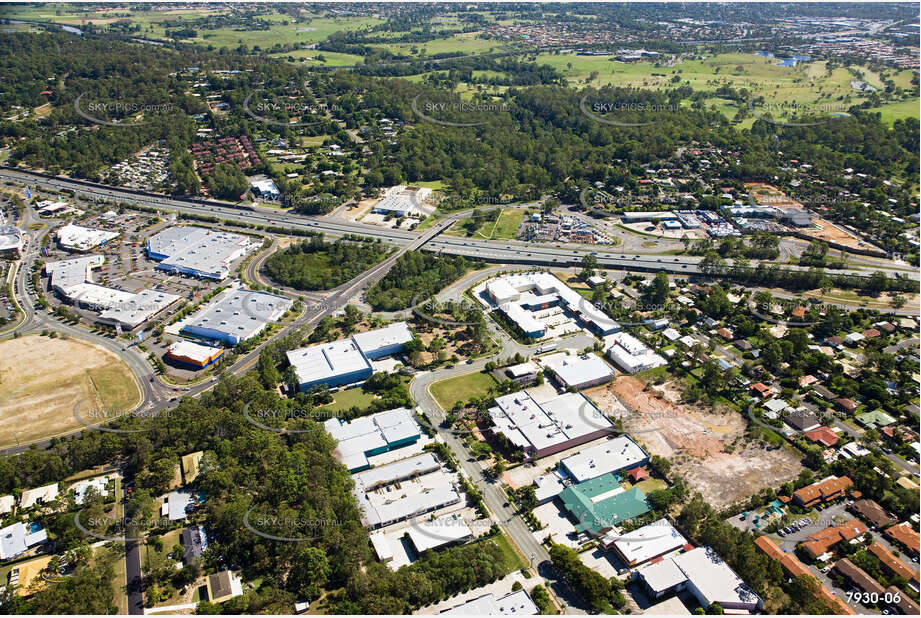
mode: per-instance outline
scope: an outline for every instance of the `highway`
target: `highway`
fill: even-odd
[[[35,185],[55,190],[72,190],[96,200],[108,200],[197,216],[208,216],[253,225],[319,233],[334,237],[353,234],[379,239],[397,245],[415,243],[427,234],[410,231],[389,229],[367,224],[337,220],[331,217],[298,215],[273,209],[246,209],[210,200],[196,200],[129,190],[62,178],[46,178],[29,174],[20,170],[0,169],[0,180]],[[510,264],[527,264],[541,266],[561,266],[578,265],[589,250],[566,245],[544,246],[517,241],[500,241],[430,236],[427,242],[419,244],[417,248],[435,252]],[[665,272],[685,275],[700,274],[699,265],[702,257],[631,253],[600,249],[593,251],[600,267],[637,272]],[[918,271],[906,272],[903,264],[879,264],[878,270],[919,280]],[[843,269],[835,273],[868,276],[871,271],[858,269]],[[466,213],[461,212],[447,217],[442,222],[454,222]],[[808,270],[798,266],[783,266],[792,270]]]

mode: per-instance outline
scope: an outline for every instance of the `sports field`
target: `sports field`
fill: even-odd
[[[63,339],[32,335],[0,342],[0,447],[25,444],[78,429],[83,426],[74,416],[74,405],[83,401],[80,409],[84,417],[93,410],[130,410],[140,402],[139,387],[128,367],[117,355],[98,346],[74,339]]]
[[[465,402],[474,397],[480,397],[488,395],[496,383],[491,374],[483,372],[475,372],[432,383],[429,390],[443,410],[450,410],[457,402]]]

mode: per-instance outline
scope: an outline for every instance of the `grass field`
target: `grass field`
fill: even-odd
[[[344,53],[305,49],[303,50],[296,50],[289,52],[272,54],[273,57],[288,59],[293,58],[296,64],[302,64],[306,66],[338,66],[361,65],[364,60],[362,56]],[[322,57],[322,61],[317,58]]]
[[[475,372],[433,383],[430,387],[430,392],[443,410],[450,410],[457,402],[465,402],[474,396],[485,396],[496,383],[495,379],[490,374],[482,372]]]
[[[86,417],[93,410],[113,410],[126,411],[138,404],[140,397],[138,384],[124,362],[114,354],[98,346],[74,339],[54,339],[34,335],[3,341],[0,345],[0,446],[24,444],[84,427],[73,415],[75,403],[81,402],[81,414],[90,422],[98,422]]]
[[[361,388],[351,388],[349,389],[341,390],[333,394],[333,402],[320,407],[325,411],[338,412],[348,410],[355,406],[364,409],[370,406],[374,398],[373,393],[367,393]]]
[[[422,43],[401,43],[395,42],[382,45],[378,44],[373,46],[380,49],[385,49],[393,53],[412,55],[412,49],[415,48],[426,55],[431,55],[450,52],[462,52],[468,54],[477,54],[498,51],[503,47],[503,41],[492,39],[483,39],[478,37],[476,32],[456,34],[450,37],[438,38]],[[394,33],[394,37],[399,37],[403,33]]]
[[[823,110],[845,108],[867,99],[851,87],[850,82],[858,79],[846,68],[837,68],[829,73],[824,62],[807,62],[792,66],[777,66],[777,60],[746,53],[729,53],[696,59],[684,58],[673,66],[656,66],[653,61],[627,63],[617,62],[613,56],[580,56],[573,54],[539,54],[536,62],[556,67],[572,85],[584,85],[594,71],[598,75],[588,83],[596,87],[608,85],[656,90],[679,85],[688,85],[699,91],[712,91],[724,85],[737,89],[744,88],[774,105],[795,104],[801,109],[814,105]],[[886,105],[884,115],[888,122],[899,117],[918,116],[919,101],[915,100]],[[730,119],[737,111],[737,107],[720,98],[707,101]],[[910,89],[912,71],[891,71],[890,75],[897,86]],[[863,73],[862,80],[879,87],[883,82],[879,75],[865,66],[854,67]],[[776,117],[781,114],[774,109],[772,115]]]
[[[871,108],[870,111],[876,111],[881,112],[881,116],[883,123],[892,124],[895,120],[910,117],[919,118],[919,103],[917,100],[911,101],[906,101],[889,103],[877,108]]]
[[[524,217],[526,211],[522,209],[508,209],[502,211],[499,216],[495,221],[488,221],[479,227],[473,236],[481,238],[500,240],[512,240],[517,238],[518,229]],[[462,226],[471,220],[468,218],[460,221],[455,225],[451,227],[448,233],[452,235],[466,236],[466,232]]]

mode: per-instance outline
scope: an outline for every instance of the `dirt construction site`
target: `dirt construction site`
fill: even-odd
[[[0,447],[24,444],[84,427],[74,416],[74,406],[81,401],[80,415],[91,423],[100,422],[88,419],[96,410],[129,410],[138,404],[140,399],[139,387],[128,367],[114,354],[98,346],[78,340],[31,335],[0,342]]]
[[[666,458],[672,463],[672,471],[683,477],[691,492],[698,492],[715,508],[723,508],[766,487],[775,487],[798,476],[802,468],[797,455],[784,448],[766,448],[745,438],[746,419],[736,411],[680,403],[680,393],[674,384],[653,385],[633,376],[620,376],[610,384],[583,391],[603,411],[612,417],[623,421],[623,430],[639,443],[649,454]]]

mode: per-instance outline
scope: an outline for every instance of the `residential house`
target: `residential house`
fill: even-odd
[[[871,499],[862,499],[854,502],[849,509],[866,521],[872,526],[876,528],[884,528],[897,522],[897,519],[888,514],[878,503]]]
[[[855,565],[848,558],[843,558],[837,562],[834,568],[841,576],[853,586],[861,591],[876,596],[884,599],[885,591],[881,585],[864,571]]]
[[[800,547],[811,559],[816,560],[831,550],[841,542],[848,542],[861,536],[867,532],[867,527],[858,520],[851,520],[843,524],[826,528],[809,536],[807,540],[801,543]]]
[[[919,533],[912,528],[909,523],[905,522],[892,526],[885,531],[886,536],[898,543],[908,551],[912,555],[917,557],[919,554],[919,546],[921,546],[921,537],[919,537]]]
[[[884,567],[891,573],[905,579],[917,592],[921,587],[921,580],[917,571],[907,566],[904,562],[900,560],[887,548],[876,540],[868,548],[869,552],[876,556]]]
[[[822,480],[804,487],[794,492],[793,497],[793,502],[805,508],[810,508],[818,504],[840,498],[845,495],[845,491],[854,484],[848,476],[839,477],[831,476]]]
[[[837,444],[839,438],[837,434],[829,428],[824,426],[822,426],[805,433],[804,437],[813,442],[828,448],[832,447]]]
[[[845,412],[852,413],[859,407],[859,404],[848,398],[839,398],[834,400],[834,402],[838,408]]]

